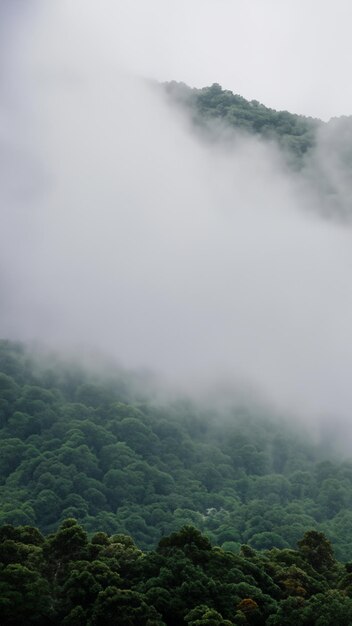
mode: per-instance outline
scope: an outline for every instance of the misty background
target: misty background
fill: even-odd
[[[169,382],[190,390],[209,387],[210,382],[254,389],[285,410],[347,422],[351,407],[352,333],[352,233],[349,219],[351,182],[347,165],[335,156],[346,148],[346,127],[334,121],[321,130],[314,153],[302,173],[290,171],[276,145],[234,133],[233,141],[210,146],[196,135],[185,113],[171,104],[147,78],[189,79],[189,75],[179,76],[170,61],[168,77],[162,64],[152,72],[157,42],[165,42],[168,60],[189,49],[181,36],[171,55],[167,41],[173,14],[188,34],[194,8],[187,15],[184,2],[167,17],[159,2],[153,2],[154,27],[150,15],[141,28],[146,9],[134,3],[88,3],[1,2],[0,6],[1,23],[0,108],[1,226],[0,237],[1,337],[39,341],[65,351],[84,345],[111,355],[126,367],[149,367]],[[209,25],[204,16],[211,16],[215,3],[205,2],[200,42]],[[285,90],[274,72],[271,99]],[[333,197],[317,183],[322,178],[334,187]],[[224,23],[230,3],[222,2]],[[226,86],[241,94],[241,83]],[[222,82],[221,66],[213,81]],[[263,92],[254,93],[242,93],[260,99]],[[214,45],[224,37],[216,34]]]

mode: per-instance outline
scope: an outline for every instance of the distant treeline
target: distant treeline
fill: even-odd
[[[191,526],[184,527],[177,532],[161,539],[155,551],[142,553],[129,536],[118,534],[112,536],[98,531],[90,537],[74,519],[64,521],[57,532],[46,538],[34,527],[5,525],[0,530],[0,613],[2,626],[172,626],[231,626],[235,625],[300,626],[347,626],[352,623],[352,564],[342,565],[335,560],[330,543],[322,533],[308,531],[298,543],[298,549],[273,549],[260,553],[245,545],[235,554],[211,545],[207,537]]]
[[[329,460],[325,451],[307,441],[303,434],[274,419],[258,409],[234,408],[225,415],[212,409],[199,409],[186,399],[160,406],[149,399],[132,374],[117,372],[99,376],[72,364],[31,356],[23,345],[2,340],[0,344],[0,523],[37,526],[46,534],[56,531],[58,524],[68,517],[75,517],[88,532],[102,531],[110,534],[121,533],[131,535],[142,549],[154,549],[161,537],[190,524],[197,527],[215,544],[237,552],[243,542],[255,549],[293,548],[306,530],[314,528],[327,534],[340,561],[352,560],[352,462]]]
[[[224,90],[218,83],[201,89],[191,88],[184,84],[173,81],[164,84],[164,88],[174,101],[180,103],[189,108],[195,123],[206,127],[210,121],[219,121],[229,127],[266,138],[276,140],[294,164],[299,165],[304,155],[314,146],[317,128],[323,124],[320,119],[293,114],[286,111],[277,111],[267,107],[255,100],[249,101],[243,97],[228,90]]]

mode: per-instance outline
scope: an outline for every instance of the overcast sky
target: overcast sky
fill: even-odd
[[[137,72],[163,80],[178,80],[199,87],[215,82],[249,99],[256,99],[271,107],[324,118],[352,113],[352,84],[350,79],[352,52],[352,39],[350,33],[352,18],[352,3],[348,0],[130,0],[100,0],[99,14],[91,7],[98,4],[91,1],[74,0],[70,2],[70,11],[75,11],[81,20],[91,20],[96,36],[98,28],[107,48],[114,51],[115,56]]]

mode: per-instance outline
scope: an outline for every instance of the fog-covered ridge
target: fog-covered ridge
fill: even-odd
[[[318,127],[313,146],[300,170],[290,167],[275,140],[227,128],[224,141],[204,142],[180,107],[170,106],[169,100],[129,71],[109,26],[100,30],[106,19],[91,2],[87,14],[67,2],[52,4],[37,2],[32,11],[17,10],[18,30],[12,28],[3,40],[2,91],[1,161],[2,165],[0,255],[1,307],[0,330],[2,337],[36,339],[68,351],[83,345],[104,351],[128,367],[145,367],[155,370],[171,383],[189,391],[223,384],[255,390],[274,404],[313,420],[318,416],[343,425],[349,443],[351,344],[352,297],[349,272],[352,263],[351,232],[349,223],[350,197],[348,120],[337,120]],[[219,98],[231,98],[226,91]]]

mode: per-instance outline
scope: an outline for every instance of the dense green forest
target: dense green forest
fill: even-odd
[[[302,176],[302,179],[318,197],[317,210],[325,217],[351,222],[352,215],[350,199],[352,192],[351,178],[350,174],[352,165],[352,116],[343,116],[331,119],[327,122],[314,118],[283,111],[276,111],[255,100],[249,101],[242,96],[222,88],[218,83],[202,88],[192,88],[183,83],[172,81],[162,84],[163,93],[167,93],[167,101],[178,110],[185,113],[198,137],[214,145],[233,147],[238,139],[248,138],[264,140],[266,146],[271,145],[278,149],[281,165]]]
[[[56,532],[46,538],[34,527],[5,525],[0,528],[0,612],[2,626],[57,626],[184,626],[228,626],[242,624],[276,626],[347,626],[352,623],[352,564],[341,565],[335,559],[329,542],[323,534],[315,531],[305,533],[295,550],[284,548],[258,552],[244,544],[238,554],[212,546],[207,537],[190,525],[161,539],[154,551],[143,553],[128,535],[118,534],[111,536],[99,531],[90,538],[75,519],[66,519]]]
[[[228,626],[240,624],[275,626],[347,626],[352,624],[352,460],[337,456],[330,430],[321,430],[313,437],[303,430],[302,424],[274,412],[265,405],[237,398],[201,403],[186,397],[168,396],[147,373],[130,372],[94,357],[70,360],[3,339],[0,346],[0,620],[3,626],[110,626]],[[313,146],[320,121],[277,112],[221,89],[218,84],[198,91],[172,83],[166,87],[171,95],[188,106],[196,126],[213,132],[212,120],[277,141],[298,168]]]
[[[189,87],[183,83],[173,81],[163,84],[165,91],[174,101],[186,107],[189,111],[195,124],[202,127],[214,130],[214,126],[208,123],[220,122],[225,126],[268,139],[277,141],[286,154],[290,162],[296,166],[301,165],[304,156],[315,144],[317,129],[324,125],[321,120],[291,113],[287,111],[277,111],[267,107],[255,100],[249,101],[240,95],[224,89],[217,83],[200,89]],[[215,131],[212,135],[213,138],[219,137],[219,127],[215,125]]]
[[[121,533],[131,535],[142,550],[154,549],[161,537],[188,525],[194,525],[216,545],[237,552],[241,544],[248,544],[252,549],[292,548],[308,529],[323,531],[332,542],[338,559],[344,562],[352,558],[352,461],[335,460],[325,447],[312,444],[304,433],[258,408],[249,409],[240,405],[224,410],[200,407],[186,399],[162,402],[149,394],[137,375],[117,370],[104,374],[47,356],[35,356],[19,343],[2,341],[0,345],[1,448],[0,455],[0,523],[37,526],[44,534],[56,531],[59,523],[69,517],[75,517],[87,532]]]

